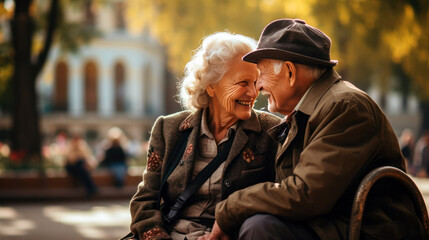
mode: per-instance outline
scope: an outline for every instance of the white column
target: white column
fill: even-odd
[[[136,116],[142,116],[143,114],[143,105],[142,92],[143,88],[142,83],[142,76],[141,65],[134,64],[130,66],[130,74],[128,78],[127,76],[127,83],[128,83],[126,95],[129,102],[130,111],[131,115]]]
[[[150,95],[151,99],[151,103],[153,107],[154,113],[155,115],[159,115],[164,113],[165,111],[165,87],[163,66],[162,62],[158,62],[158,64],[154,65],[151,66],[152,70],[152,79],[149,80],[152,81],[152,85],[153,89],[151,89],[152,94]]]
[[[70,72],[68,84],[68,94],[69,110],[69,114],[73,116],[81,116],[84,111],[84,95],[83,78],[83,74],[82,70],[81,61],[80,61],[74,57],[70,57],[69,66]]]
[[[113,76],[114,76],[111,72],[112,67],[110,66],[111,64],[105,61],[100,61],[99,73],[98,86],[98,111],[100,115],[105,116],[111,116],[114,111],[114,102],[115,98],[114,89],[113,82],[114,84]]]

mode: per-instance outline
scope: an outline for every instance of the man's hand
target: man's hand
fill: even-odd
[[[216,221],[215,222],[213,226],[212,232],[209,234],[207,234],[198,238],[198,240],[230,240],[230,237],[225,233],[224,233],[218,225]]]

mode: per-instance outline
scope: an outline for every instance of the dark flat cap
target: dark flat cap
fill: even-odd
[[[295,62],[298,63],[310,65],[325,66],[335,66],[338,62],[335,60],[330,60],[330,51],[331,41],[329,37],[320,30],[305,23],[305,21],[297,19],[280,19],[272,22],[267,25],[262,32],[256,50],[249,53],[243,57],[243,60],[248,62],[257,63],[263,59],[275,59]]]

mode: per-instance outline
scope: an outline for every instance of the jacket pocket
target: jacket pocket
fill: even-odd
[[[241,189],[258,183],[269,181],[273,181],[273,179],[270,179],[270,175],[266,166],[261,166],[261,167],[250,169],[242,170],[241,172],[241,176],[238,181],[241,183],[239,185]]]

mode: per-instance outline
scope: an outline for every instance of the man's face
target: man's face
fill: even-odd
[[[243,61],[240,56],[235,58],[231,61],[229,70],[226,72],[221,80],[213,86],[214,93],[212,99],[213,103],[213,107],[219,109],[223,116],[229,116],[243,120],[250,118],[253,105],[258,93],[256,90],[255,84],[259,73],[257,68],[254,64]]]
[[[279,62],[274,60],[268,59],[262,59],[257,65],[260,72],[256,87],[263,95],[268,95],[268,108],[270,112],[278,112],[284,115],[287,115],[292,112],[295,105],[290,102],[293,98],[294,92],[293,88],[289,85],[289,72],[287,68],[284,64],[280,71],[277,74],[274,69],[274,62]]]

